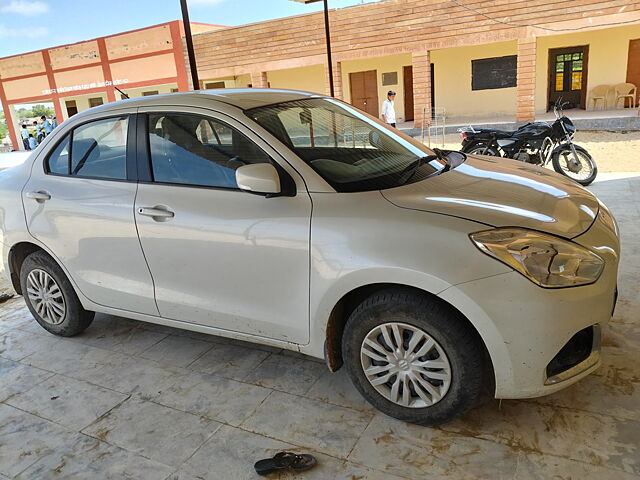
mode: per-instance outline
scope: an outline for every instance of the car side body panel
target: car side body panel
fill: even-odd
[[[34,156],[32,155],[23,163],[0,172],[0,248],[2,248],[3,272],[6,278],[10,280],[10,271],[8,263],[10,250],[15,245],[21,242],[28,241],[33,241],[33,239],[28,233],[24,213],[22,198],[22,188],[26,183],[29,177]]]
[[[134,181],[118,181],[53,175],[45,173],[46,150],[39,150],[34,161],[30,177],[23,189],[23,204],[29,233],[48,247],[55,257],[70,271],[80,291],[93,302],[100,305],[120,308],[124,310],[154,315],[158,312],[155,302],[152,279],[142,252],[134,220],[133,206],[138,184]],[[81,122],[65,122],[46,140],[54,145],[80,124],[104,118],[104,115],[86,114]],[[25,197],[31,191],[46,191],[52,197],[44,202]],[[118,114],[135,114],[136,108],[118,110]]]
[[[311,241],[312,245],[311,300],[312,338],[325,338],[327,321],[333,308],[344,295],[360,287],[380,283],[388,283],[411,286],[435,295],[453,285],[511,271],[508,267],[488,257],[472,246],[467,234],[487,228],[474,222],[444,215],[397,208],[376,191],[346,194],[312,193],[312,199],[314,204]],[[321,345],[315,345],[311,353],[316,356],[322,356]]]

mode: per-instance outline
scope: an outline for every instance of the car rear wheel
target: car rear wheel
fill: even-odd
[[[94,312],[87,311],[82,306],[70,282],[58,264],[45,252],[39,251],[31,254],[24,260],[20,274],[21,287],[27,306],[38,323],[45,329],[53,334],[66,337],[76,335],[86,329],[91,323],[94,317]]]
[[[391,289],[375,293],[355,309],[348,320],[343,337],[343,358],[354,385],[371,404],[387,415],[408,422],[431,426],[445,423],[465,413],[482,399],[491,383],[486,353],[478,335],[461,315],[443,302],[408,290]]]

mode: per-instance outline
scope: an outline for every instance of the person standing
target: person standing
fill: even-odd
[[[45,136],[49,135],[53,129],[53,127],[51,123],[46,117],[47,116],[42,116],[41,118],[42,122],[42,126],[44,133]]]
[[[396,116],[395,112],[394,103],[396,92],[390,89],[387,94],[387,99],[383,102],[381,115],[384,122],[390,125],[395,128],[396,126]]]
[[[29,135],[26,124],[23,124],[20,131],[23,144],[25,150],[29,150],[31,149],[29,143]]]
[[[54,129],[58,126],[57,117],[54,115],[52,118],[52,129]]]
[[[34,120],[33,125],[35,132],[36,145],[40,143],[44,137],[44,132],[41,124]]]

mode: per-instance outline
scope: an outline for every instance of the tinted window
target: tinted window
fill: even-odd
[[[67,175],[69,172],[69,157],[68,153],[69,141],[70,136],[68,134],[63,141],[59,143],[50,155],[48,159],[48,172],[56,174]]]
[[[73,130],[71,153],[71,174],[82,177],[92,177],[114,179],[126,179],[126,145],[128,122],[128,117],[115,117],[88,123]]]
[[[219,121],[201,116],[186,114],[149,114],[149,142],[153,175],[156,182],[171,183],[229,188],[237,188],[235,177],[235,170],[242,165],[270,162],[270,158],[251,140],[237,130]]]

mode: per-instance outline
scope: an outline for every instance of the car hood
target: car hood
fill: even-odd
[[[423,181],[382,191],[382,195],[389,201],[399,207],[456,216],[493,226],[514,226],[533,229],[569,238],[582,234],[591,226],[598,212],[599,204],[595,196],[572,180],[546,169],[507,159],[483,156],[467,155],[466,161],[454,169]]]

